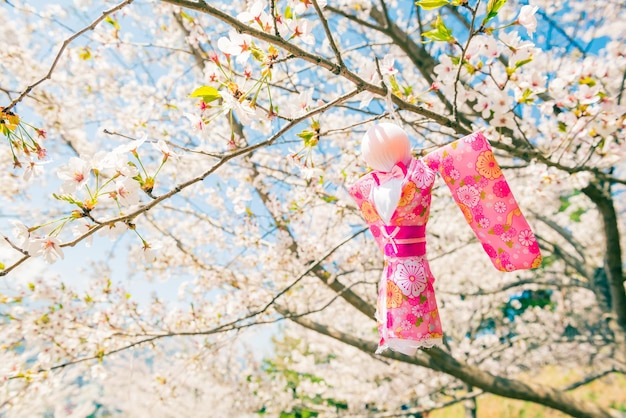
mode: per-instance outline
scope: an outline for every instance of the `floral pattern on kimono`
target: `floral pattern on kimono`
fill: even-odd
[[[426,256],[425,229],[429,214],[432,188],[438,172],[450,190],[455,201],[495,267],[501,271],[536,268],[541,265],[541,254],[534,234],[519,207],[485,137],[479,132],[467,136],[426,155],[419,159],[412,158],[405,168],[400,162],[401,171],[394,169],[393,178],[400,179],[401,194],[393,213],[381,216],[376,206],[376,195],[379,191],[381,179],[393,174],[375,171],[362,176],[349,190],[358,205],[385,260],[383,273],[380,281],[376,315],[380,337],[377,354],[389,348],[412,356],[418,347],[431,347],[442,343],[443,334],[433,286],[434,280]]]

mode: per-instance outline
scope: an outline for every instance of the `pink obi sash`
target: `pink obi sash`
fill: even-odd
[[[426,247],[425,226],[380,226],[380,241],[385,256],[394,257],[400,257],[423,256],[426,252]]]

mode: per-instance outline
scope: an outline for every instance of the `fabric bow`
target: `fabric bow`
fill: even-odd
[[[392,179],[402,179],[406,176],[407,170],[406,166],[403,162],[399,162],[394,165],[391,171],[387,172],[378,171],[371,174],[376,182],[378,186],[387,182]]]

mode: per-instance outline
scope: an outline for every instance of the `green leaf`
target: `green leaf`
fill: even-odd
[[[115,29],[119,31],[120,29],[120,25],[115,20],[110,17],[112,16],[107,16],[104,21],[112,25]]]
[[[83,208],[84,207],[82,202],[75,200],[71,195],[67,195],[63,194],[64,195],[58,195],[55,193],[51,194],[56,200],[65,201],[71,204],[74,204],[81,208]]]
[[[476,71],[476,67],[475,67],[469,62],[464,62],[463,67],[465,68],[469,75],[473,75]]]
[[[604,147],[606,142],[606,138],[602,138],[597,145],[597,149],[598,148],[602,150]]]
[[[399,92],[400,88],[395,76],[391,75],[389,79],[392,88],[392,92]]]
[[[259,61],[260,62],[264,62],[266,58],[265,54],[260,50],[258,48],[252,47],[250,50],[255,60]]]
[[[338,409],[348,409],[348,404],[347,402],[342,400],[338,401],[332,398],[328,398],[330,399],[327,399],[327,404],[330,406],[332,406]]]
[[[523,93],[522,95],[523,96],[518,99],[518,103],[531,103],[535,100],[529,96],[533,94],[531,90],[530,89],[526,89]]]
[[[82,60],[88,60],[93,57],[92,56],[91,52],[89,47],[85,47],[80,49],[79,56]]]
[[[443,38],[448,41],[452,39],[453,39],[452,34],[452,30],[448,28],[447,28],[440,15],[439,14],[435,24],[436,29],[441,33]]]
[[[292,19],[293,17],[293,12],[290,6],[285,7],[284,16],[286,19]]]
[[[194,22],[194,18],[188,14],[181,10],[180,13],[179,11],[181,17],[188,21],[192,23]]]
[[[585,77],[578,80],[579,84],[585,84],[591,87],[593,87],[596,85],[596,81],[590,77]]]
[[[439,8],[448,4],[449,4],[449,0],[418,0],[415,4],[420,7],[424,10],[431,10]]]
[[[531,56],[530,58],[516,62],[515,64],[515,68],[519,68],[524,65],[532,61],[533,59]]]
[[[418,327],[420,326],[423,321],[423,318],[420,317],[416,319],[416,321],[415,326]]]
[[[201,97],[205,103],[209,103],[222,97],[217,89],[213,87],[209,86],[202,86],[193,91],[188,97]]]
[[[309,147],[316,146],[318,142],[318,133],[314,131],[308,130],[303,130],[303,131],[297,134],[296,135],[304,140],[304,145],[305,147]]]
[[[572,222],[580,223],[581,221],[581,215],[585,213],[587,211],[581,207],[580,207],[570,214],[570,220],[574,221]]]
[[[318,415],[318,413],[307,409],[303,409],[300,414],[302,418],[308,418],[317,417]]]
[[[558,259],[555,255],[551,254],[547,255],[542,257],[542,265],[541,267],[545,269],[547,267],[548,267],[558,260]]]
[[[482,23],[483,25],[487,23],[487,22],[497,16],[499,9],[505,4],[507,0],[489,0],[487,8],[487,15],[484,19]]]
[[[435,29],[425,32],[422,35],[426,38],[430,39],[434,41],[442,41],[449,42],[454,40],[451,29],[447,28],[441,17],[439,14],[435,22]]]

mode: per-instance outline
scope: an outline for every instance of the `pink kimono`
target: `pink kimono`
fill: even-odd
[[[540,250],[530,227],[520,210],[485,137],[478,132],[451,143],[419,159],[412,158],[407,165],[398,162],[391,172],[373,171],[360,178],[349,190],[358,205],[376,241],[384,255],[384,269],[380,284],[377,307],[377,319],[380,338],[377,354],[389,348],[412,356],[418,347],[431,347],[442,343],[442,328],[433,287],[434,280],[426,256],[425,229],[429,214],[432,188],[437,171],[443,177],[460,209],[496,268],[503,272],[540,267],[541,261]],[[381,186],[390,181],[396,181],[402,188],[397,206],[387,209],[387,217],[376,208],[374,195],[381,192]]]

